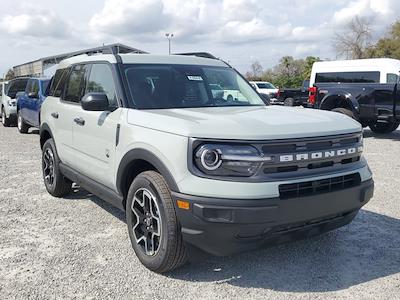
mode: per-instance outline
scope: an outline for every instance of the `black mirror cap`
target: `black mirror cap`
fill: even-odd
[[[29,92],[28,95],[29,98],[38,98],[38,93],[34,92]]]
[[[82,108],[87,111],[106,111],[110,109],[109,105],[109,101],[107,95],[104,93],[88,93],[82,98],[81,103]]]

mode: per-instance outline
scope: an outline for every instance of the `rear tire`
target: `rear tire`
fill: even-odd
[[[70,193],[72,186],[72,182],[63,176],[60,171],[59,166],[60,162],[53,139],[49,139],[43,144],[42,155],[42,165],[43,177],[46,189],[52,196],[57,197],[62,197]]]
[[[293,107],[295,104],[295,102],[293,98],[286,98],[284,101],[284,106],[289,106]]]
[[[340,113],[346,115],[352,118],[352,119],[356,119],[355,115],[354,114],[351,110],[345,108],[337,107],[339,108],[335,108],[330,111]]]
[[[158,173],[154,171],[147,171],[138,175],[131,185],[127,196],[126,213],[128,231],[133,248],[141,263],[147,268],[158,273],[163,273],[173,270],[186,263],[187,259],[187,253],[185,245],[182,238],[180,226],[176,214],[169,187],[163,177]]]
[[[6,114],[4,108],[2,110],[2,123],[4,127],[10,127],[11,125],[11,121],[10,119],[6,117]]]
[[[28,131],[30,127],[27,123],[25,123],[19,111],[18,113],[17,120],[17,126],[20,133],[24,134],[28,133]]]
[[[398,122],[386,123],[376,122],[375,124],[369,125],[369,127],[374,133],[381,134],[387,134],[392,132],[398,128],[400,123]]]

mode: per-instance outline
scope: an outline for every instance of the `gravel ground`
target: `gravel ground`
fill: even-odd
[[[0,128],[0,299],[97,298],[167,299],[172,298],[199,299],[222,299],[231,298],[250,299],[273,298],[277,299],[298,298],[326,298],[399,299],[400,289],[400,199],[398,192],[400,185],[400,131],[377,139],[369,130],[365,132],[365,154],[373,171],[376,184],[375,197],[364,208],[350,225],[333,232],[315,238],[225,258],[211,257],[195,264],[190,264],[168,275],[160,275],[150,272],[141,265],[131,249],[123,213],[97,198],[82,190],[65,199],[52,198],[46,191],[41,178],[39,139],[37,131],[27,135],[20,135],[16,128]]]

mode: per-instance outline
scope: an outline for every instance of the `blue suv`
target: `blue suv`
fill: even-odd
[[[18,129],[20,133],[27,133],[29,128],[31,127],[40,128],[40,112],[41,106],[44,100],[45,100],[47,87],[51,79],[39,78],[30,78],[28,82],[24,93],[18,97],[17,102],[17,121]]]

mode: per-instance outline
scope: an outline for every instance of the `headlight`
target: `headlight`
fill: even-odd
[[[16,101],[14,100],[8,100],[7,102],[9,106],[15,106],[16,105]]]
[[[261,156],[256,148],[250,146],[238,145],[208,144],[203,144],[195,149],[194,158],[195,166],[203,173],[208,175],[229,177],[233,176],[250,177],[256,173],[263,162],[272,161],[272,157],[265,157]]]

